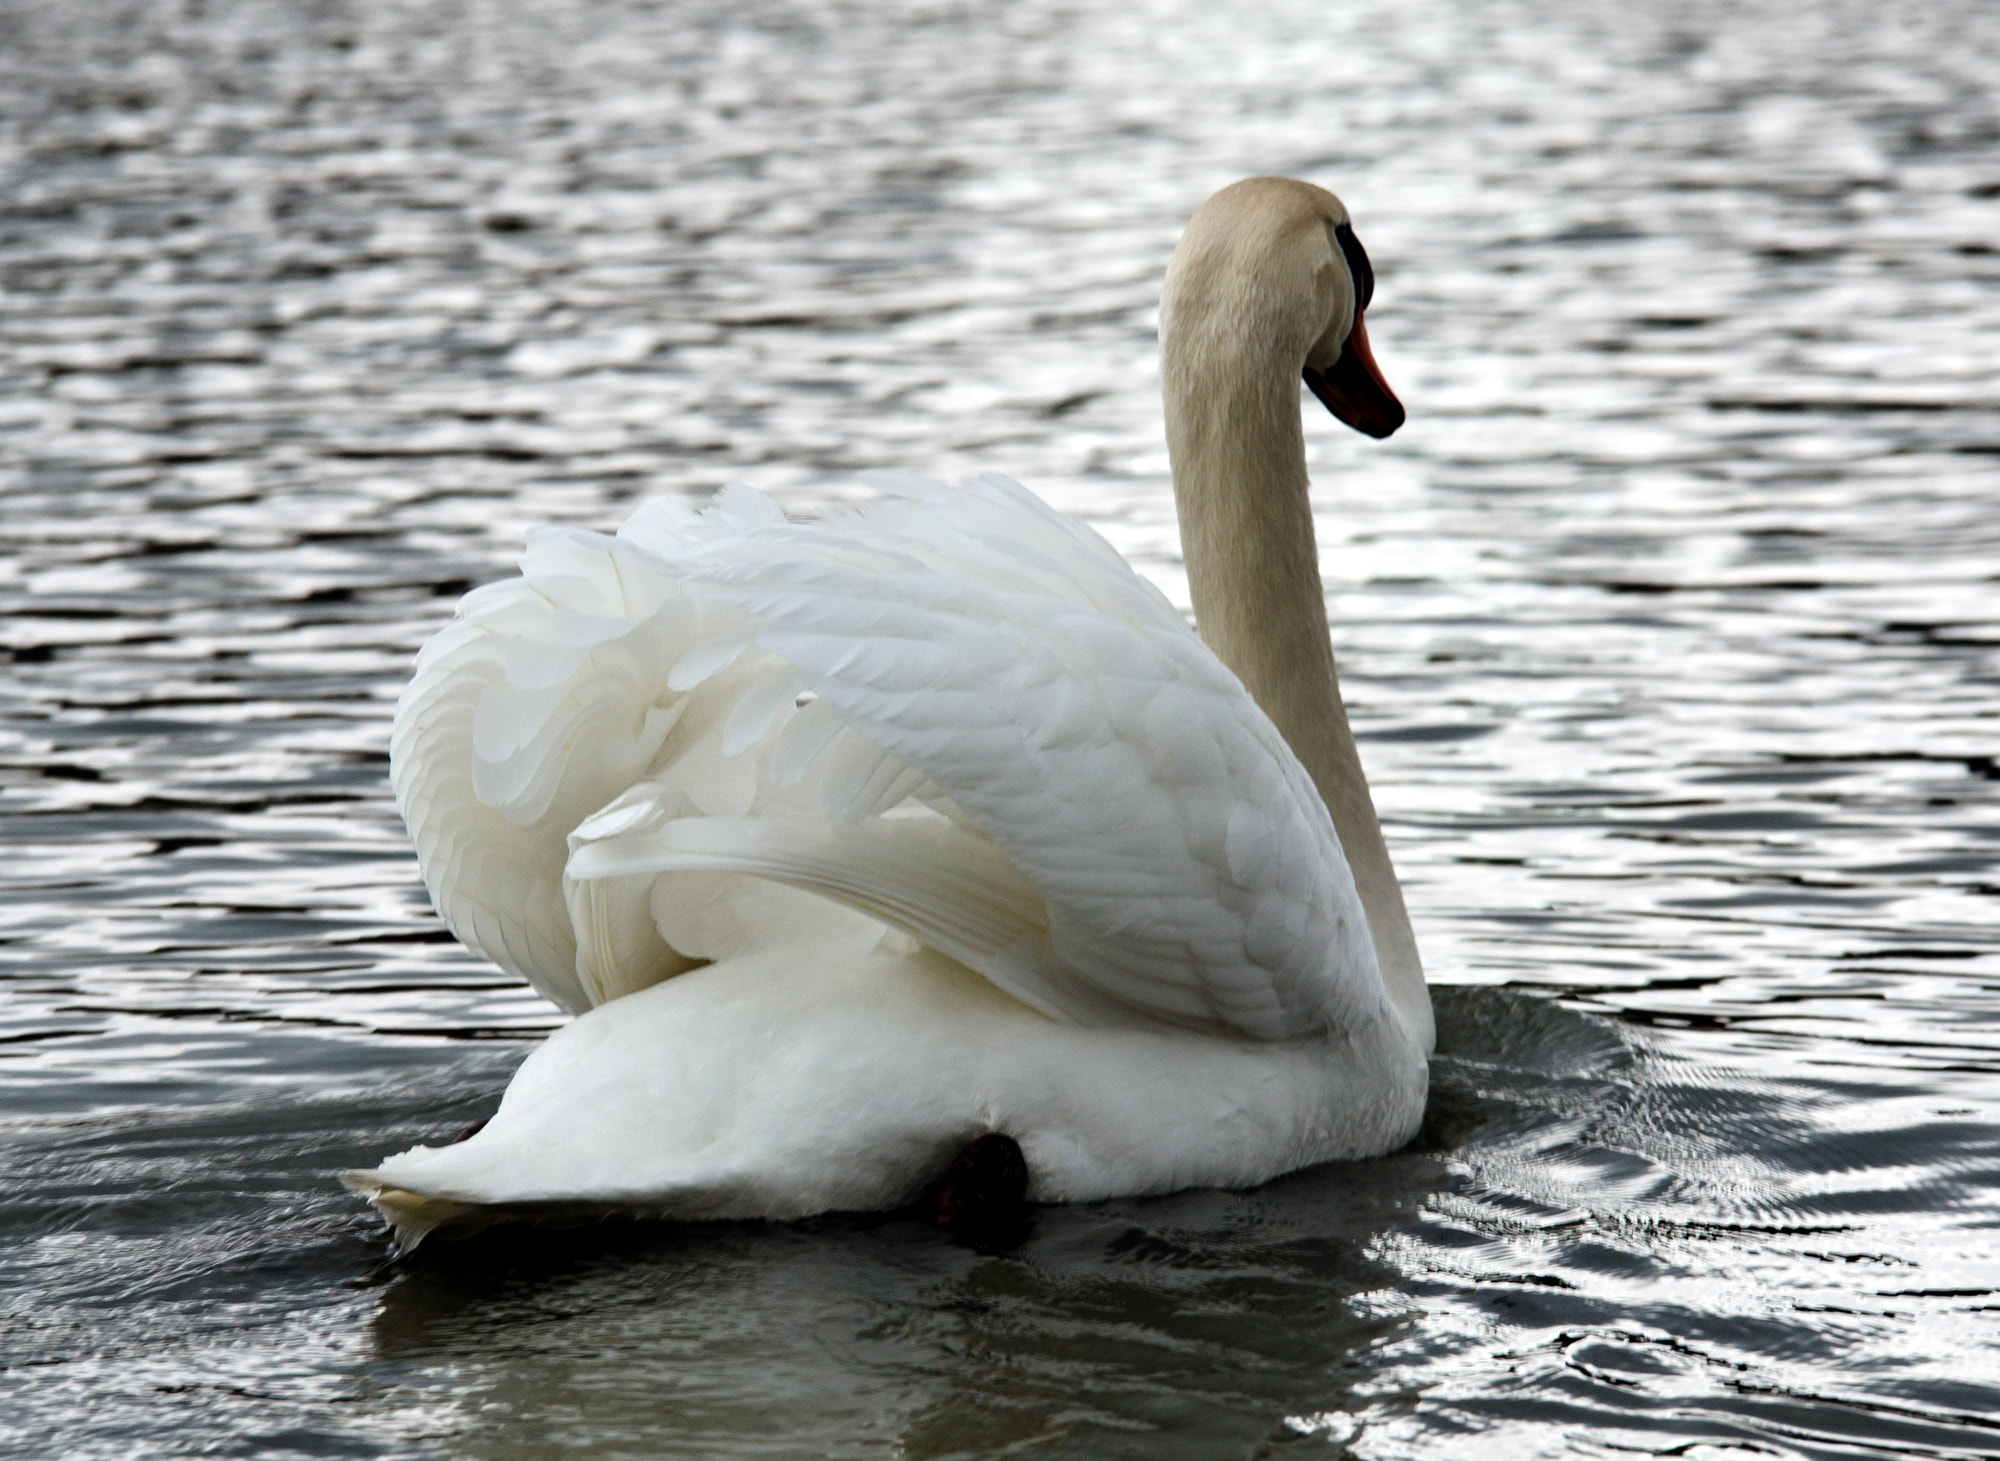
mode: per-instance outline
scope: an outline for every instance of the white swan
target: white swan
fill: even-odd
[[[558,529],[531,535],[518,578],[477,590],[424,652],[395,718],[392,777],[436,906],[462,940],[579,1016],[527,1058],[483,1131],[446,1148],[419,1147],[347,1176],[412,1244],[438,1224],[575,1210],[772,1219],[901,1204],[986,1131],[1018,1140],[1037,1201],[1255,1184],[1304,1165],[1392,1150],[1415,1134],[1425,1104],[1433,1019],[1415,943],[1341,703],[1329,646],[1304,464],[1299,379],[1359,430],[1386,436],[1403,416],[1370,357],[1361,315],[1373,282],[1341,201],[1313,185],[1264,177],[1225,188],[1194,216],[1167,273],[1161,324],[1167,429],[1199,637],[1103,540],[999,476],[949,487],[902,477],[870,478],[886,497],[849,516],[791,524],[760,494],[729,488],[704,512],[652,503],[610,537]]]

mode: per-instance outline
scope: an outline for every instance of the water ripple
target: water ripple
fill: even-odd
[[[2000,1028],[1997,526],[1999,21],[1977,4],[1445,4],[1259,7],[914,4],[274,4],[227,0],[195,7],[14,6],[0,20],[0,649],[0,991],[1,1445],[84,1457],[159,1454],[1081,1455],[1993,1454]],[[1352,203],[1380,273],[1378,348],[1412,421],[1382,447],[1311,429],[1318,532],[1347,695],[1438,991],[1442,1039],[1425,1137],[1408,1152],[1259,1189],[1042,1213],[1019,1251],[982,1254],[895,1219],[514,1237],[395,1266],[328,1173],[482,1116],[553,1012],[451,942],[430,911],[385,787],[387,719],[415,650],[540,521],[609,526],[638,498],[749,481],[808,511],[851,497],[855,469],[1007,470],[1094,525],[1184,603],[1153,365],[1156,285],[1182,219],[1221,182],[1265,170],[1321,177]]]

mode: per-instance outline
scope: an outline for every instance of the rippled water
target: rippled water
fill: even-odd
[[[26,1455],[973,1456],[1991,1455],[2000,1452],[2000,935],[1999,612],[2000,12],[1978,3],[1421,0],[1267,5],[460,3],[72,5],[0,4],[0,597],[5,613],[0,1051],[0,1443]],[[1264,170],[1308,175],[1344,193],[1379,270],[1373,339],[1412,420],[1388,445],[1311,425],[1329,603],[1357,724],[1434,977],[1442,1029],[1431,1124],[1415,1149],[1252,1191],[1043,1211],[1020,1250],[982,1253],[899,1219],[571,1232],[431,1249],[401,1265],[330,1174],[482,1115],[553,1011],[452,944],[429,911],[385,786],[387,716],[416,646],[544,520],[611,526],[637,497],[752,481],[805,510],[849,494],[853,469],[1006,470],[1090,520],[1183,600],[1155,391],[1153,301],[1181,220],[1216,185]]]

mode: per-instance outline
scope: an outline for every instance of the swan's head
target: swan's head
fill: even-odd
[[[1161,335],[1168,371],[1204,360],[1228,359],[1241,369],[1245,352],[1279,363],[1290,380],[1302,378],[1329,411],[1349,426],[1373,437],[1387,437],[1402,425],[1406,414],[1372,358],[1363,318],[1373,292],[1373,271],[1339,197],[1314,185],[1293,179],[1262,177],[1239,181],[1215,194],[1194,214],[1170,265],[1162,300]]]

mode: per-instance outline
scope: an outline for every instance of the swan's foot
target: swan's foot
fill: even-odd
[[[1016,1238],[1026,1222],[1028,1174],[1025,1158],[1016,1140],[1003,1134],[989,1133],[968,1144],[951,1164],[937,1188],[930,1209],[934,1224],[955,1235],[988,1239]]]

